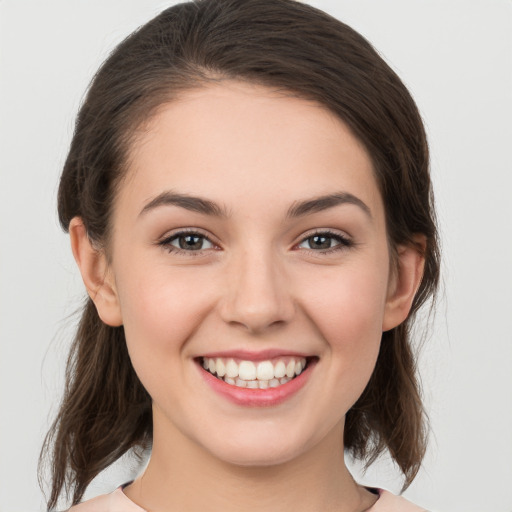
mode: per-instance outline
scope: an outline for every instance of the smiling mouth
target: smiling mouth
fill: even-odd
[[[301,374],[303,370],[307,367],[312,358],[290,356],[255,362],[248,360],[239,360],[231,358],[224,358],[220,357],[214,358],[203,357],[198,359],[203,368],[218,379],[230,385],[243,388],[256,389],[262,389],[275,388],[283,385],[289,382]]]

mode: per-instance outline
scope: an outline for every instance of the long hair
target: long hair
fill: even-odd
[[[347,414],[344,436],[345,448],[357,457],[371,462],[387,449],[403,472],[406,487],[416,475],[425,452],[426,431],[414,356],[409,337],[411,322],[418,308],[435,293],[439,278],[438,240],[429,171],[429,154],[424,128],[416,105],[400,79],[360,34],[322,11],[292,0],[197,0],[170,7],[124,40],[112,53],[94,77],[77,118],[74,135],[61,177],[58,199],[59,222],[66,231],[73,216],[81,216],[90,239],[102,247],[108,247],[112,207],[127,165],[127,154],[141,124],[149,120],[157,108],[183,92],[226,79],[240,80],[270,87],[321,104],[341,119],[365,146],[372,160],[375,176],[384,203],[390,250],[400,244],[412,244],[415,233],[426,235],[425,270],[409,316],[403,324],[383,334],[375,370],[363,394]],[[88,298],[68,361],[65,392],[58,415],[46,438],[40,460],[49,457],[53,483],[47,505],[51,510],[64,490],[72,496],[72,505],[79,502],[92,478],[131,448],[149,446],[152,438],[151,399],[136,376],[129,359],[122,327],[110,327],[102,323],[92,302]]]

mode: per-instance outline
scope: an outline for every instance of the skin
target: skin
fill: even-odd
[[[85,283],[103,321],[110,325],[124,325],[129,353],[138,376],[153,399],[154,443],[150,463],[144,474],[124,490],[128,497],[148,511],[195,510],[363,511],[370,507],[378,497],[354,482],[343,460],[344,416],[364,390],[374,368],[383,331],[395,327],[406,318],[421,277],[424,260],[413,247],[398,247],[397,271],[390,261],[383,204],[366,150],[341,121],[318,104],[245,83],[225,82],[184,93],[178,100],[162,106],[140,134],[131,151],[127,173],[114,204],[112,237],[106,253],[91,246],[80,218],[72,219],[70,230],[73,251]],[[261,408],[237,406],[214,392],[201,378],[195,358],[209,352],[234,349],[299,351],[319,358],[304,388],[280,405]],[[205,198],[225,210],[226,216],[211,216],[166,203],[147,209],[151,201],[166,191]],[[291,218],[286,213],[298,202],[336,193],[352,194],[367,207],[350,202]],[[168,240],[183,228],[207,236],[200,251],[175,252],[180,239]],[[350,243],[325,235],[330,249],[311,248],[311,235],[328,230]]]

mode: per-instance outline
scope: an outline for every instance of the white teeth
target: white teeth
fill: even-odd
[[[203,358],[202,363],[203,368],[229,384],[254,389],[265,389],[269,387],[276,387],[284,384],[288,382],[303,371],[306,365],[306,358],[286,357],[275,361],[267,360],[256,363],[248,360],[243,360],[238,363],[232,358],[228,359],[218,358]]]
[[[271,362],[269,361],[263,361],[259,363],[258,362],[257,371],[257,376],[258,380],[269,380],[273,378],[274,378],[274,368]]]
[[[274,371],[274,375],[271,377],[280,378],[284,377],[286,373],[286,367],[283,361],[279,361],[275,366]]]
[[[238,369],[239,377],[245,381],[252,380],[256,379],[256,368],[255,364],[251,361],[242,361],[239,365]]]
[[[234,378],[238,377],[238,366],[234,360],[233,359],[229,359],[226,366],[226,373],[227,377]]]
[[[295,374],[295,362],[293,359],[289,361],[286,367],[286,375],[288,378],[292,378]]]
[[[241,387],[247,387],[247,381],[240,378],[237,378],[235,384],[236,386]]]
[[[216,360],[216,372],[219,377],[224,377],[222,376],[226,375],[226,367],[222,359],[218,358]]]

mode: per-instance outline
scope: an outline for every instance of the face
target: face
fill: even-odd
[[[340,439],[345,415],[365,388],[375,364],[383,329],[388,327],[393,288],[383,206],[367,152],[341,121],[313,102],[287,97],[262,87],[226,81],[218,85],[191,91],[158,111],[132,148],[129,169],[115,202],[108,274],[120,323],[124,325],[128,349],[137,374],[153,400],[155,434],[183,440],[224,461],[245,465],[267,465],[288,461],[316,447],[333,433]]]

